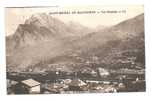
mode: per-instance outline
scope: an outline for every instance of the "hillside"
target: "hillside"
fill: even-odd
[[[54,68],[60,67],[68,71],[79,70],[90,67],[91,66],[84,66],[87,62],[91,62],[95,63],[99,62],[99,67],[103,62],[107,66],[115,67],[117,63],[115,62],[117,57],[120,59],[126,55],[126,59],[131,57],[136,58],[137,66],[138,64],[142,67],[144,64],[144,25],[144,15],[142,14],[131,19],[129,19],[118,24],[110,27],[104,28],[100,30],[93,32],[91,31],[93,30],[76,23],[72,23],[66,24],[57,19],[45,14],[39,14],[30,17],[32,18],[27,19],[23,25],[19,25],[17,30],[12,36],[6,37],[7,55],[7,63],[8,69],[14,70],[14,71],[18,70],[23,71],[29,69],[27,68],[31,68],[34,70],[39,70],[43,69],[48,70],[52,68],[51,65],[54,64],[59,64]]]

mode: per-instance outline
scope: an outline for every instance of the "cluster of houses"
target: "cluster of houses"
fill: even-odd
[[[46,80],[45,82],[40,82],[36,79],[23,79],[16,81],[14,80],[17,78],[13,79],[7,79],[7,84],[8,94],[42,94],[61,93],[70,93],[85,92],[89,92],[87,93],[94,92],[116,92],[121,91],[119,90],[125,91],[125,90],[129,84],[130,81],[130,84],[136,84],[141,83],[139,84],[146,83],[141,80],[144,80],[144,77],[138,77],[138,70],[136,74],[137,77],[132,77],[134,73],[134,71],[128,70],[126,70],[126,72],[130,72],[133,73],[129,78],[125,73],[125,75],[121,74],[122,75],[111,75],[112,73],[116,73],[107,70],[103,68],[98,68],[97,72],[92,70],[84,70],[80,73],[86,73],[86,72],[90,73],[94,76],[96,76],[93,78],[83,78],[79,79],[77,76],[77,73],[75,73],[75,75],[73,78],[69,77],[64,78],[60,77],[61,78],[57,77],[55,81]],[[61,74],[59,73],[61,72],[57,71],[54,73],[58,76]],[[16,76],[16,73],[12,73],[10,74]],[[141,75],[139,76],[142,76],[144,72],[141,71]],[[98,75],[101,77],[97,77]],[[143,88],[144,84],[142,87]],[[124,70],[125,72],[125,68]],[[122,72],[123,73],[123,69]],[[11,78],[10,76],[9,78]],[[139,88],[138,86],[137,88]],[[101,78],[101,81],[100,79]],[[111,78],[113,79],[110,79]]]
[[[104,93],[115,92],[119,92],[121,89],[123,92],[125,88],[126,90],[126,85],[122,82],[124,81],[119,82],[101,81],[87,80],[83,81],[79,79],[62,79],[61,81],[54,83],[41,83],[36,80],[32,79],[29,79],[23,80],[19,82],[12,80],[7,79],[7,84],[8,94],[47,94],[64,93],[77,93],[81,92],[85,93],[89,93],[94,92],[92,93],[99,92]],[[133,84],[141,81],[137,78],[136,79],[136,80],[132,82]],[[125,78],[123,75],[122,77],[118,78],[121,80]]]
[[[20,82],[15,81],[11,80],[7,80],[8,88],[8,94],[36,94],[43,93],[47,94],[48,92],[48,94],[53,93],[74,93],[75,91],[77,92],[88,91],[92,92],[90,91],[95,91],[95,90],[99,92],[99,90],[102,90],[102,92],[114,92],[116,91],[114,87],[108,83],[103,83],[107,85],[104,85],[102,88],[101,85],[96,85],[99,84],[99,81],[85,81],[85,82],[79,79],[72,79],[74,80],[69,79],[65,79],[60,82],[57,83],[43,84],[33,79],[26,79],[28,80],[24,80]]]

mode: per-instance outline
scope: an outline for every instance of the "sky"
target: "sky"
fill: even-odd
[[[144,13],[144,6],[142,5],[103,5],[99,6],[75,6],[57,7],[22,7],[18,8],[14,7],[5,8],[5,31],[7,36],[13,34],[18,26],[19,24],[23,24],[24,23],[26,19],[30,18],[31,16],[37,13],[46,13],[48,14],[56,12],[70,12],[70,14],[51,14],[51,16],[55,17],[64,22],[65,23],[67,23],[71,21],[76,22],[88,27],[93,28],[97,27],[98,26],[109,26],[114,25],[118,23],[127,19],[132,18],[142,13]],[[77,14],[78,13],[71,14],[73,11],[78,12],[91,11],[95,11],[95,13],[87,14],[89,13]],[[109,11],[111,12],[106,12]]]

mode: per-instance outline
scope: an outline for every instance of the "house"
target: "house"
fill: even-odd
[[[112,92],[116,93],[117,91],[117,90],[114,86],[110,85],[106,85],[108,86],[104,86],[104,89],[106,93],[112,93]]]
[[[103,83],[101,81],[97,81],[91,80],[86,80],[86,83],[97,83],[95,84]]]
[[[110,72],[109,74],[108,70],[105,69],[100,67],[99,69],[98,67],[98,74],[102,77],[106,77],[110,75]]]
[[[65,84],[67,85],[70,84],[72,80],[70,79],[66,79],[62,80],[63,81],[60,83]]]
[[[21,86],[24,90],[25,91],[30,94],[33,94],[40,93],[40,86],[41,84],[33,79],[29,79],[21,81]]]
[[[123,83],[119,83],[117,88],[117,92],[125,92],[126,88],[126,87]]]
[[[87,84],[81,80],[79,79],[74,79],[74,81],[73,79],[69,85],[69,89],[72,91],[80,91],[82,87],[86,86]]]
[[[59,93],[61,93],[59,92],[68,90],[68,85],[57,83],[52,83],[54,84],[50,84],[44,89],[50,93],[56,93],[54,94]]]

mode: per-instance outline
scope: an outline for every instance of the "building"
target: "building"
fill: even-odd
[[[100,67],[99,69],[98,67],[98,74],[102,77],[106,77],[110,75],[110,72],[109,74],[108,70],[105,69]]]
[[[70,84],[72,80],[70,79],[64,79],[64,81],[63,79],[61,83],[64,84],[69,85]]]
[[[40,86],[41,84],[33,79],[29,79],[21,81],[21,86],[24,90],[26,92],[30,94],[35,94],[40,93],[41,89],[40,91]]]
[[[103,83],[101,81],[97,81],[91,80],[86,80],[86,83],[97,83],[95,84]]]
[[[72,91],[80,91],[82,88],[83,87],[87,85],[86,83],[79,79],[74,79],[74,81],[73,79],[69,85],[69,89]]]
[[[50,93],[56,93],[54,94],[58,93],[62,93],[60,92],[68,90],[68,85],[57,83],[52,83],[54,84],[50,84],[45,88],[45,92],[46,91]]]

